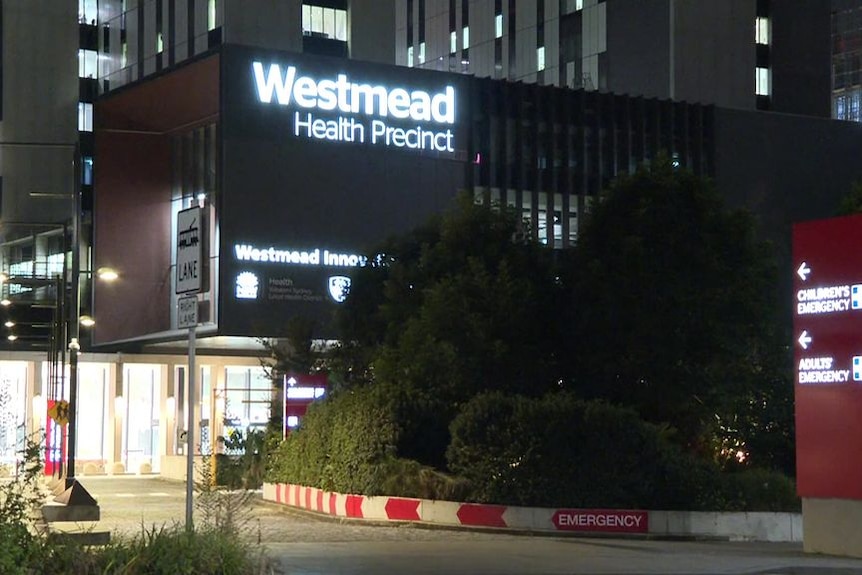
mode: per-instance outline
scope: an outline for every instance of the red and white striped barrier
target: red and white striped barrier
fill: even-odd
[[[649,535],[658,537],[669,536],[716,537],[734,540],[774,541],[802,541],[802,522],[800,513],[740,513],[590,509],[554,509],[454,502],[397,497],[341,494],[304,486],[284,484],[263,484],[263,496],[265,500],[332,516],[377,521],[407,522],[451,526],[565,533],[584,533]]]
[[[316,488],[285,484],[265,484],[263,491],[264,499],[291,506],[339,517],[384,521],[404,521],[453,526],[527,530],[633,533],[648,534],[649,517],[646,511],[546,509],[483,504],[450,502],[397,497],[350,495],[323,491]]]

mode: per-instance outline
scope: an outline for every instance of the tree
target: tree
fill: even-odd
[[[840,200],[837,215],[842,216],[862,213],[862,182],[856,180],[851,186],[850,191]]]
[[[475,204],[465,195],[454,209],[407,236],[390,240],[376,252],[382,255],[353,281],[357,289],[351,293],[340,322],[344,329],[343,341],[353,343],[355,357],[363,357],[375,385],[389,386],[404,426],[400,454],[432,465],[443,465],[449,424],[460,404],[482,391],[495,390],[538,396],[558,385],[561,374],[556,353],[562,292],[555,276],[552,251],[536,244],[513,241],[522,225],[514,213]]]
[[[672,424],[687,447],[707,454],[730,449],[745,452],[747,444],[741,428],[751,434],[768,426],[751,425],[768,403],[782,408],[779,420],[785,416],[787,394],[792,394],[792,385],[783,370],[786,359],[778,316],[779,297],[775,265],[768,246],[756,238],[754,220],[744,211],[727,209],[711,183],[686,171],[674,169],[666,158],[618,180],[594,207],[582,231],[565,281],[571,286],[573,309],[568,354],[573,360],[571,375],[575,387],[583,396],[601,398],[636,408],[645,420]]]

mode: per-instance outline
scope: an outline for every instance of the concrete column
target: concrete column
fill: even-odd
[[[212,436],[212,445],[214,454],[223,451],[216,438],[224,434],[224,428],[223,424],[224,420],[226,387],[225,365],[220,361],[214,365],[210,366],[212,386],[211,412],[210,425]]]
[[[108,419],[111,423],[107,437],[106,452],[111,454],[109,473],[114,463],[123,463],[122,452],[122,440],[124,420],[124,412],[122,408],[125,400],[123,396],[124,390],[123,377],[124,365],[120,356],[116,363],[110,365],[109,374],[109,392]],[[120,410],[118,410],[118,398],[123,398],[119,406]]]
[[[152,467],[153,471],[158,471],[161,467],[160,463],[162,456],[167,455],[170,446],[172,442],[170,437],[174,418],[169,407],[169,403],[173,401],[172,378],[170,377],[171,367],[165,364],[161,364],[159,371],[159,436],[157,452],[153,454],[152,461]],[[169,395],[172,399],[169,401]]]

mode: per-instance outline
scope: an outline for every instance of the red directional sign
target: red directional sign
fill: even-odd
[[[629,533],[648,533],[648,511],[608,510],[560,509],[555,512],[552,518],[553,523],[558,530],[571,531]]]
[[[385,509],[388,519],[393,520],[419,521],[420,517],[418,511],[420,500],[416,499],[405,499],[392,497],[388,499]]]
[[[462,504],[456,514],[461,524],[465,525],[491,527],[508,527],[502,515],[507,511],[507,506],[476,504]]]
[[[797,486],[800,497],[862,499],[862,365],[862,215],[795,224],[793,232],[793,304],[794,330],[793,334],[796,408]]]

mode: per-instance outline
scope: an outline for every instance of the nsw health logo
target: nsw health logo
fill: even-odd
[[[862,284],[851,285],[851,309],[856,310],[862,309]]]

